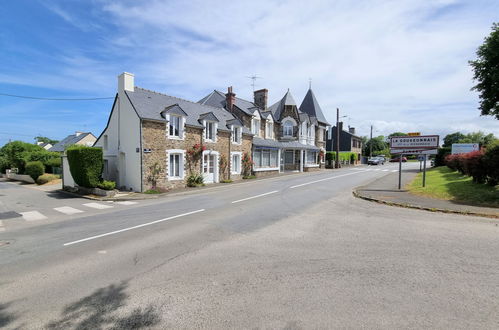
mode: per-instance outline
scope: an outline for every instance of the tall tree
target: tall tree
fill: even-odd
[[[48,143],[53,145],[60,141],[56,140],[54,140],[47,137],[40,136],[36,136],[38,137],[35,137],[36,142]]]
[[[485,38],[484,43],[477,49],[477,59],[469,62],[474,71],[474,80],[479,82],[471,89],[479,92],[480,102],[479,108],[482,115],[492,115],[499,120],[499,23],[493,23],[492,27],[492,31],[489,36]]]
[[[390,138],[394,136],[405,136],[409,135],[407,133],[399,132],[393,132],[395,133],[390,133],[392,134],[388,135],[388,138]]]
[[[453,143],[460,143],[461,140],[465,138],[465,136],[463,133],[459,132],[454,132],[456,133],[452,133],[445,136],[444,139],[443,147],[451,147]]]

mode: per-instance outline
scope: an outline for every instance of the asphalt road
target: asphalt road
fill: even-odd
[[[395,170],[396,165],[342,170],[290,176],[220,187],[194,193],[104,210],[87,215],[79,215],[0,232],[0,250],[0,327],[25,329],[52,328],[56,329],[167,328],[260,328],[264,329],[337,328],[497,328],[499,324],[499,259],[497,253],[499,246],[497,221],[389,207],[355,199],[351,194],[352,188],[366,183],[388,173],[377,169]]]

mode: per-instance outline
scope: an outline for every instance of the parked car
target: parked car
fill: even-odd
[[[400,157],[397,157],[390,159],[390,162],[398,162],[400,161]],[[407,158],[406,157],[402,157],[402,162],[407,162]]]
[[[368,165],[383,165],[385,161],[386,160],[382,157],[372,157],[368,159]]]

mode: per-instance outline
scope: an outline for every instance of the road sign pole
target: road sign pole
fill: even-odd
[[[401,190],[401,174],[402,164],[402,160],[403,154],[400,154],[399,157],[399,176],[398,189]]]
[[[420,157],[418,157],[419,162],[420,166],[419,172],[423,171],[422,170],[422,161]]]
[[[427,156],[425,153],[424,158],[424,162],[423,177],[422,186],[425,187],[426,179],[426,164]]]

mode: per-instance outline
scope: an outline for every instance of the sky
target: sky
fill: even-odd
[[[117,76],[124,71],[134,73],[137,86],[196,102],[215,89],[225,91],[231,86],[238,97],[251,100],[253,88],[249,76],[257,75],[255,89],[269,89],[269,105],[278,101],[289,88],[297,103],[301,103],[310,83],[327,119],[334,124],[338,107],[345,124],[356,128],[358,135],[368,135],[372,124],[375,135],[387,135],[395,131],[445,135],[454,131],[468,132],[481,130],[499,136],[499,121],[491,117],[480,117],[477,93],[470,90],[474,83],[469,61],[475,58],[476,49],[490,32],[493,22],[499,22],[499,1],[474,0],[323,1],[265,0],[239,1],[142,1],[72,0],[56,1],[19,0],[2,2],[0,9],[0,93],[51,98],[110,98],[90,101],[50,101],[0,96],[0,146],[11,140],[33,141],[37,134],[59,140],[76,131],[90,131],[98,136],[105,127],[117,89]]]

